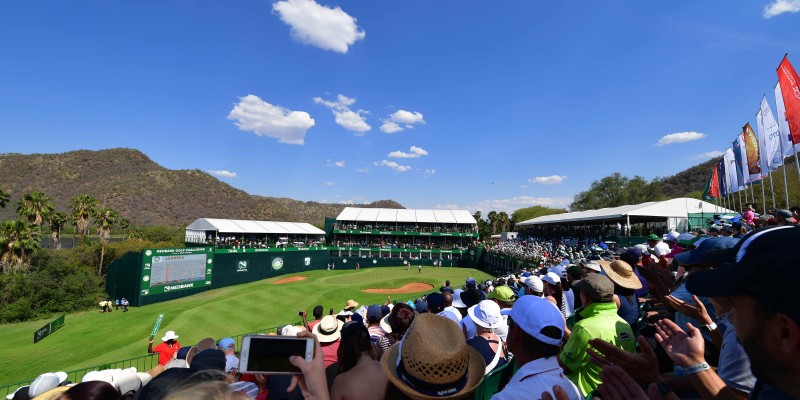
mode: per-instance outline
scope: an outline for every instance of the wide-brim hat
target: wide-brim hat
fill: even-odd
[[[452,306],[458,308],[467,308],[466,304],[465,304],[461,298],[461,294],[463,293],[463,289],[456,289],[453,294]]]
[[[609,279],[616,284],[624,288],[637,290],[642,288],[642,283],[633,271],[632,267],[626,262],[622,260],[614,260],[613,262],[609,262],[601,260],[599,262]]]
[[[503,319],[500,312],[500,308],[498,304],[491,300],[483,300],[478,304],[468,309],[468,314],[475,324],[484,328],[491,329],[497,328],[502,325]]]
[[[383,330],[388,333],[391,333],[392,331],[391,325],[389,323],[389,319],[391,315],[391,313],[383,317],[380,321],[380,325]]]
[[[349,309],[354,308],[359,306],[359,303],[353,300],[354,299],[349,299],[346,303],[344,309]]]
[[[174,333],[176,332],[172,331],[167,331],[164,336],[161,340],[163,341],[167,341],[173,339],[177,339],[179,336]]]
[[[323,317],[318,324],[315,325],[313,329],[313,333],[321,343],[330,343],[340,339],[341,335],[341,330],[344,323],[333,316],[329,315]]]
[[[389,348],[381,359],[381,365],[385,375],[393,386],[410,398],[426,400],[443,399],[460,399],[470,397],[483,379],[486,365],[482,355],[475,349],[467,344],[459,327],[447,318],[428,313],[417,316],[402,341]],[[452,394],[437,396],[427,394],[411,386],[412,380],[427,387],[429,392],[452,391]],[[405,371],[405,377],[401,377],[399,370]]]

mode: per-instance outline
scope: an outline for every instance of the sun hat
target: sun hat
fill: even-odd
[[[344,308],[345,310],[352,309],[359,306],[359,303],[353,300],[354,299],[348,299]]]
[[[205,350],[215,348],[216,344],[215,340],[212,338],[208,337],[203,339],[199,342],[198,343],[196,347],[198,352],[201,352]]]
[[[599,274],[588,274],[585,278],[580,281],[581,294],[586,294],[588,298],[594,302],[609,302],[613,301],[614,284],[607,276]]]
[[[236,346],[236,345],[235,341],[233,339],[228,337],[229,338],[224,338],[219,341],[218,344],[218,348],[221,350],[234,350]]]
[[[546,282],[552,285],[556,285],[560,283],[562,281],[561,280],[560,276],[552,272],[549,272],[541,277],[542,281]]]
[[[735,247],[724,251],[720,258],[719,268],[709,269],[692,273],[687,280],[686,288],[689,292],[698,296],[719,297],[748,296],[756,300],[768,309],[787,315],[796,321],[800,321],[800,310],[797,306],[795,293],[800,261],[800,253],[791,250],[800,242],[800,226],[773,226],[755,230],[745,235]]]
[[[601,266],[598,261],[594,260],[590,260],[584,263],[583,262],[583,267],[590,270],[597,272],[601,272]]]
[[[509,315],[516,325],[520,327],[525,333],[544,343],[556,346],[561,346],[563,337],[565,320],[559,309],[550,301],[540,297],[534,296],[524,296],[519,298],[512,308],[501,310],[501,314],[505,315]],[[542,330],[548,327],[555,327],[560,331],[562,337],[558,338],[553,338],[542,334]]]
[[[503,320],[500,311],[499,305],[493,301],[489,300],[484,300],[476,305],[468,309],[468,314],[475,324],[485,328],[493,329],[501,326]]]
[[[327,315],[322,318],[319,323],[314,326],[313,333],[321,343],[330,343],[340,339],[343,322],[338,320],[335,316]]]
[[[484,359],[478,351],[467,344],[463,334],[457,324],[446,318],[432,314],[424,314],[417,316],[402,340],[387,350],[381,359],[381,365],[384,373],[394,387],[410,398],[427,400],[431,399],[458,399],[467,397],[472,394],[483,379],[486,367]]]
[[[167,331],[164,336],[161,340],[163,341],[167,341],[172,339],[176,339],[178,338],[178,334],[177,336],[174,331]]]
[[[297,336],[297,334],[301,332],[301,328],[291,325],[285,325],[281,330],[280,335],[283,336],[287,336],[292,337]]]
[[[633,268],[626,262],[622,260],[616,260],[612,262],[600,261],[601,264],[606,275],[611,281],[624,288],[631,289],[641,289],[642,285],[640,280],[634,273]]]
[[[739,243],[739,239],[728,237],[710,237],[699,242],[693,250],[683,252],[675,255],[674,260],[680,264],[684,265],[688,265],[704,263],[716,263],[718,256],[723,255],[723,251],[734,247]]]
[[[39,375],[30,385],[28,391],[28,395],[32,398],[37,396],[57,387],[68,378],[66,372],[49,372]]]
[[[380,325],[383,330],[388,333],[391,333],[392,331],[391,325],[389,323],[389,319],[391,315],[392,314],[389,314],[385,316],[380,320]]]
[[[453,297],[452,306],[458,308],[467,308],[466,304],[464,304],[461,298],[461,294],[463,293],[463,289],[456,289],[453,294]]]
[[[112,372],[113,380],[112,384],[117,388],[122,395],[126,394],[133,391],[138,391],[142,386],[142,382],[138,375],[134,372],[127,370],[123,370],[118,372]]]
[[[494,291],[488,294],[487,297],[489,299],[493,299],[501,302],[508,303],[513,303],[516,297],[513,291],[510,287],[506,286],[499,286],[494,289]]]

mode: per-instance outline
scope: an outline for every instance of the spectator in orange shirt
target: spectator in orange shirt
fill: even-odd
[[[173,359],[174,354],[179,350],[181,346],[177,341],[178,337],[174,331],[167,331],[164,337],[162,337],[162,342],[153,349],[154,338],[149,339],[148,353],[159,353],[159,365],[166,365],[169,361]]]

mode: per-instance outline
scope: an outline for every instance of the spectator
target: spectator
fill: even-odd
[[[496,302],[502,311],[504,309],[511,309],[516,299],[511,289],[506,286],[498,286],[494,291],[487,296],[490,299]],[[503,342],[507,341],[508,332],[507,315],[502,315],[504,323],[495,329],[495,333],[500,337]]]
[[[745,224],[752,226],[754,224],[755,214],[755,209],[752,204],[748,204],[746,210],[742,215],[742,218]]]
[[[641,261],[642,254],[641,250],[635,247],[630,247],[623,250],[620,254],[620,259],[632,267],[634,273],[642,286],[634,292],[637,297],[647,297],[649,294],[649,286],[647,281],[639,272],[639,268],[642,266]],[[689,234],[687,235],[691,236],[693,235]]]
[[[440,292],[442,293],[446,291],[452,294],[454,293],[453,289],[451,287],[450,280],[446,280],[444,285],[440,288]]]
[[[560,386],[566,399],[575,400],[584,399],[579,390],[565,375],[559,364],[558,359],[564,333],[565,318],[554,305],[541,297],[525,296],[518,299],[511,310],[502,311],[508,314],[509,332],[508,350],[514,354],[514,360],[518,370],[501,392],[494,395],[492,400],[511,400],[531,398],[537,398],[539,393],[546,392],[552,394],[553,386]]]
[[[520,297],[524,295],[532,295],[538,297],[543,297],[544,289],[544,284],[541,278],[535,275],[533,275],[523,279],[523,286],[520,290]]]
[[[445,291],[442,294],[445,308],[443,309],[446,311],[452,316],[454,316],[457,320],[457,322],[462,319],[462,315],[460,311],[454,305],[454,294],[449,292]],[[463,304],[459,296],[459,304]]]
[[[795,220],[791,211],[784,209],[776,209],[774,214],[776,219],[777,225],[781,226],[792,225],[798,222]]]
[[[494,301],[488,300],[484,300],[477,305],[469,309],[468,314],[476,326],[476,335],[472,338],[467,340],[467,344],[476,349],[483,357],[486,364],[486,373],[487,373],[506,364],[508,360],[508,355],[505,350],[505,346],[503,342],[494,331],[498,327],[505,323],[500,313],[500,308]]]
[[[639,316],[639,302],[634,290],[641,289],[642,285],[638,278],[634,273],[632,267],[626,262],[619,259],[609,263],[601,260],[601,264],[606,275],[614,284],[614,300],[618,307],[617,314],[633,328]]]
[[[586,351],[589,345],[589,340],[598,338],[609,342],[631,353],[635,350],[635,341],[631,327],[618,316],[616,306],[613,301],[614,284],[608,277],[598,274],[590,274],[581,281],[581,300],[585,307],[579,314],[580,320],[573,326],[570,336],[559,358],[561,366],[572,382],[576,384],[584,396],[595,390],[601,382],[599,375],[601,368],[590,362]]]
[[[381,321],[381,327],[388,333],[379,342],[377,347],[380,351],[379,358],[392,345],[401,340],[412,323],[416,315],[413,309],[408,305],[404,303],[399,303],[395,305],[390,314],[385,317]]]
[[[461,293],[461,298],[464,304],[467,308],[466,310],[476,305],[481,301],[477,289],[468,289]],[[466,313],[460,322],[460,324],[466,340],[468,340],[475,336],[477,332],[475,325],[472,320]]]
[[[178,335],[176,335],[174,331],[167,331],[164,337],[162,337],[162,342],[153,349],[154,338],[149,339],[148,353],[159,353],[159,365],[166,365],[173,357],[173,356],[181,347],[179,343],[176,339],[178,339]]]
[[[380,326],[380,322],[383,317],[380,305],[374,304],[369,306],[367,310],[367,317],[369,337],[374,344],[378,343],[380,339],[386,335],[386,331]]]
[[[343,327],[341,335],[341,343],[338,350],[339,368],[339,375],[335,378],[331,392],[331,400],[350,399],[368,400],[372,399],[379,400],[384,398],[388,382],[381,370],[380,364],[377,360],[377,354],[370,339],[370,334],[363,324],[351,322]]]
[[[313,327],[319,323],[323,315],[324,311],[324,309],[322,305],[318,305],[313,308],[312,314],[314,318],[315,319],[308,324],[309,328],[309,329],[313,329]]]
[[[444,296],[438,292],[434,292],[426,296],[428,308],[429,312],[449,319],[455,321],[453,322],[459,323],[460,319],[458,315],[457,317],[455,312],[450,310],[445,310],[444,301]]]
[[[218,346],[219,350],[223,351],[226,361],[224,372],[238,372],[239,366],[239,360],[235,354],[236,349],[236,345],[235,341],[231,338],[224,338],[219,341]]]
[[[670,251],[669,246],[665,243],[655,234],[648,235],[648,245],[651,250],[650,253],[654,255],[658,260],[658,265],[663,268],[667,267],[669,263],[666,256]]]
[[[542,277],[542,281],[544,282],[544,294],[546,298],[558,307],[561,311],[565,318],[569,318],[572,314],[572,310],[570,310],[568,302],[561,286],[561,277],[552,272],[549,272]]]
[[[329,315],[323,317],[319,323],[313,329],[313,333],[317,338],[321,344],[321,350],[324,355],[324,364],[325,368],[337,362],[338,360],[338,349],[340,345],[340,339],[343,322],[333,316]]]

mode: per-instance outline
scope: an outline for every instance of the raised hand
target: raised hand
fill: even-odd
[[[714,322],[709,315],[705,306],[699,299],[697,296],[692,295],[694,304],[691,304],[670,295],[665,297],[665,300],[670,307],[706,325],[708,325]]]
[[[704,357],[704,347],[705,343],[700,331],[689,323],[687,323],[688,334],[685,332],[673,322],[667,319],[662,319],[656,326],[657,332],[655,336],[657,340],[667,353],[670,358],[680,367],[690,367],[705,362]]]
[[[615,365],[621,368],[637,382],[641,384],[646,384],[655,382],[659,380],[659,374],[657,357],[653,349],[642,335],[637,338],[641,352],[637,353],[632,353],[619,348],[606,341],[599,339],[593,339],[588,342],[594,349],[591,348],[587,349],[591,361],[595,364],[601,367],[608,365]]]
[[[600,374],[602,381],[598,388],[603,400],[651,400],[638,383],[621,368],[613,365],[604,366]]]

